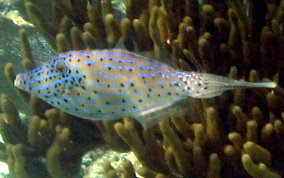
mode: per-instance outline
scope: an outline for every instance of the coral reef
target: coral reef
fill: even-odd
[[[93,159],[90,159],[90,163],[85,165],[83,177],[87,178],[90,177],[105,177],[105,175],[109,173],[117,175],[117,173],[124,176],[125,177],[135,177],[135,172],[133,168],[137,168],[142,166],[141,165],[133,153],[134,152],[121,153],[107,149],[108,148],[104,147],[90,152],[83,157],[83,159],[87,159],[91,157]]]
[[[46,6],[34,0],[24,0],[25,11],[29,18],[24,17],[34,25],[52,47],[59,53],[69,50],[113,48],[121,38],[127,50],[152,51],[157,59],[187,70],[191,65],[193,69],[228,76],[235,79],[240,78],[255,82],[273,79],[278,81],[279,87],[273,90],[263,89],[236,90],[216,98],[203,100],[191,99],[186,112],[160,121],[154,128],[144,129],[131,118],[125,118],[121,121],[88,121],[68,115],[51,107],[32,96],[17,90],[18,95],[28,104],[31,116],[28,121],[20,119],[17,108],[6,94],[1,95],[0,131],[5,143],[0,144],[0,159],[9,165],[10,174],[16,177],[75,177],[79,175],[82,156],[89,151],[107,144],[111,149],[121,152],[132,151],[140,162],[142,166],[134,171],[132,164],[127,160],[119,171],[107,162],[104,167],[106,177],[136,177],[135,172],[144,177],[281,177],[284,173],[283,164],[284,114],[283,65],[284,40],[283,35],[284,5],[283,1],[241,1],[237,0],[219,1],[204,1],[200,3],[196,0],[173,1],[169,0],[129,0],[125,1],[126,15],[121,21],[114,13],[111,0],[45,1]],[[22,64],[26,71],[34,67],[36,59],[32,54],[26,32],[23,28],[20,32]],[[12,83],[15,76],[14,65],[8,62],[4,70],[7,79]],[[52,7],[50,11],[45,8]]]

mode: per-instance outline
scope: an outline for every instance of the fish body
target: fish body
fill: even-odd
[[[265,87],[272,88],[276,86],[274,82],[260,83],[253,83],[238,81],[215,75],[195,72],[187,72],[176,69],[166,64],[150,60],[146,57],[122,50],[84,50],[80,51],[72,51],[64,53],[48,61],[44,64],[26,73],[18,74],[14,82],[15,86],[35,95],[55,107],[68,113],[82,118],[94,120],[97,119],[119,119],[128,116],[141,119],[138,120],[143,123],[143,118],[170,106],[178,101],[188,97],[203,98],[208,98],[220,95],[225,91],[237,88],[254,87]]]

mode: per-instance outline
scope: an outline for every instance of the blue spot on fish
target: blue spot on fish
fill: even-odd
[[[102,87],[102,84],[98,83],[93,83],[92,82],[91,87],[100,88]]]
[[[122,95],[126,95],[126,92],[124,91],[120,91],[121,96]]]
[[[89,61],[85,61],[84,64],[89,65],[97,64],[96,63],[96,61],[92,60],[87,60]]]
[[[114,105],[110,103],[106,103],[106,107],[108,108],[112,108],[113,106]]]
[[[139,76],[142,77],[147,77],[147,74],[143,73],[139,73]]]
[[[34,84],[36,82],[33,80],[31,80],[26,83],[30,84]]]
[[[43,90],[48,88],[49,87],[54,87],[52,86],[60,84],[66,81],[66,79],[64,78],[60,80],[57,80],[49,84],[40,86],[36,86],[35,89],[38,90]]]
[[[91,74],[93,74],[95,71],[92,69],[90,69],[89,72]]]
[[[65,95],[63,95],[64,99],[69,100],[67,101],[72,101],[73,99],[72,98]]]
[[[98,98],[104,98],[104,95],[100,93],[96,95]]]
[[[116,66],[108,64],[105,64],[104,67],[108,69],[115,69],[116,67]]]
[[[113,92],[109,92],[110,97],[111,96],[115,96],[116,94]]]
[[[166,69],[165,70],[166,72],[171,74],[172,72],[170,70]]]
[[[85,98],[79,97],[81,96],[76,96],[76,101],[77,99],[80,103],[81,102],[85,101]]]
[[[122,103],[120,104],[127,105],[131,102],[128,100],[124,100],[120,102]]]
[[[138,96],[142,94],[140,93],[142,92],[136,91],[135,90],[134,95]]]
[[[125,70],[130,70],[134,71],[135,69],[135,67],[125,67]]]
[[[143,65],[138,65],[139,68],[143,70],[147,68]]]
[[[82,112],[89,112],[91,110],[87,108],[82,108]]]
[[[95,105],[96,105],[96,102],[95,101],[91,101],[90,104]]]
[[[120,63],[125,63],[125,60],[118,58],[116,58],[112,57],[112,60]]]
[[[71,62],[72,60],[73,62],[73,58],[71,57],[67,57],[67,60]]]
[[[62,74],[56,73],[50,73],[52,74],[48,74],[44,76],[36,78],[36,81],[42,81],[48,78],[55,77],[60,75]]]
[[[76,63],[72,65],[74,66],[72,67],[76,68],[80,68],[80,65]]]
[[[111,84],[110,87],[111,88],[115,88],[118,87],[114,84]]]
[[[111,78],[111,76],[109,75],[105,75],[105,78],[108,80],[112,79]]]
[[[126,88],[129,88],[131,86],[128,84],[124,84],[125,89]]]
[[[147,66],[146,65],[146,69],[151,71],[152,70],[155,68]]]
[[[119,75],[118,74],[114,74],[113,77],[114,79],[118,79],[119,77]]]
[[[51,92],[57,94],[59,94],[59,91],[55,89],[52,89]]]
[[[33,71],[35,70],[30,71],[27,76],[27,77],[36,76],[40,74],[41,73],[46,73],[51,71],[53,69],[51,68],[46,68],[48,69],[43,69],[36,72]],[[43,67],[47,67],[52,65],[46,65]]]

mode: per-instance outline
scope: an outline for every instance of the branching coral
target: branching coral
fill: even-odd
[[[284,41],[282,28],[284,14],[282,1],[204,1],[200,4],[195,0],[176,1],[154,0],[142,1],[126,0],[126,17],[119,21],[114,15],[111,0],[93,2],[89,0],[71,1],[51,1],[52,14],[45,14],[44,8],[32,0],[26,0],[25,4],[30,20],[42,34],[50,45],[59,52],[71,50],[112,48],[121,38],[128,51],[136,48],[140,51],[153,50],[155,56],[163,61],[187,70],[189,66],[194,65],[194,69],[221,75],[229,74],[231,78],[244,78],[254,82],[277,78],[280,86],[272,91],[264,89],[237,90],[214,99],[200,100],[190,99],[188,108],[182,114],[162,119],[158,126],[148,129],[142,129],[131,118],[124,118],[123,122],[100,121],[95,123],[67,115],[22,92],[18,92],[30,106],[32,116],[27,127],[19,118],[17,109],[5,94],[1,96],[1,107],[3,112],[0,122],[1,134],[6,142],[0,146],[0,159],[8,163],[11,174],[20,177],[75,177],[79,172],[79,165],[83,154],[103,144],[108,144],[112,149],[123,152],[132,150],[143,166],[135,172],[145,177],[173,177],[177,176],[216,177],[234,177],[243,176],[264,177],[280,177],[284,174],[282,165],[284,161],[283,150],[284,123],[283,82],[283,61]],[[27,40],[25,30],[20,30],[22,48],[23,65],[26,70],[33,68],[35,63]],[[124,171],[118,171],[106,163],[105,170],[106,177],[126,176],[135,177],[130,162],[125,162]],[[7,64],[5,70],[6,77],[12,82],[15,76],[12,64]]]
[[[89,150],[101,145],[103,142],[100,137],[100,134],[96,131],[96,127],[91,124],[84,124],[73,118],[68,117],[65,113],[61,113],[55,109],[46,110],[44,120],[37,116],[31,116],[28,127],[25,126],[18,116],[16,109],[9,100],[6,95],[1,95],[1,105],[4,113],[1,118],[1,134],[6,145],[6,157],[3,151],[4,161],[7,161],[10,169],[10,173],[17,177],[68,177],[75,177],[79,174],[82,155]]]

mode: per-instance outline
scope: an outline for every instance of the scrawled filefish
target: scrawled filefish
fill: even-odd
[[[228,78],[210,74],[194,72],[187,72],[175,69],[168,65],[152,61],[145,57],[129,52],[121,50],[83,50],[81,51],[72,51],[61,54],[42,65],[28,72],[17,75],[14,84],[17,87],[35,95],[55,107],[68,113],[82,118],[94,120],[97,119],[118,119],[128,116],[136,118],[144,125],[143,120],[152,114],[168,107],[180,100],[190,97],[199,98],[208,98],[220,95],[225,91],[238,88],[257,87],[262,87],[273,88],[277,85],[273,82],[255,83],[233,80]]]

